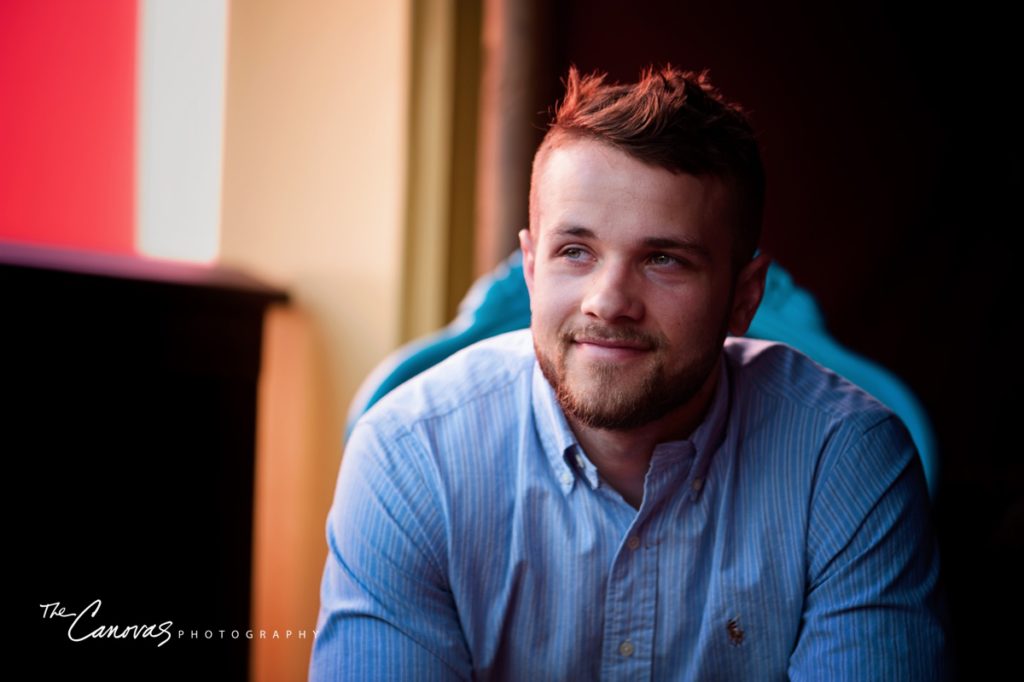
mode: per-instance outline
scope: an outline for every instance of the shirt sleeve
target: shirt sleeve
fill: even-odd
[[[790,659],[789,675],[792,680],[940,680],[949,676],[944,623],[944,604],[940,594],[938,550],[930,523],[930,508],[922,468],[910,435],[896,416],[889,416],[864,432],[853,435],[837,433],[819,461],[819,481],[811,502],[807,544],[808,583],[799,638]]]
[[[445,518],[436,487],[431,486],[422,445],[406,430],[382,435],[377,427],[360,422],[349,439],[327,523],[328,554],[321,584],[321,605],[310,667],[310,680],[468,680],[471,668],[467,647],[446,575],[447,538]]]

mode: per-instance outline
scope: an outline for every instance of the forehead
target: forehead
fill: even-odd
[[[573,140],[547,150],[534,178],[535,221],[541,240],[554,229],[569,225],[584,227],[600,236],[627,238],[633,236],[640,238],[682,236],[703,241],[714,249],[724,245],[727,249],[733,216],[732,195],[726,183],[715,177],[699,177],[652,166],[606,144],[590,140]]]

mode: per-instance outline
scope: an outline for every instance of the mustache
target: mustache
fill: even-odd
[[[644,347],[648,349],[657,349],[663,345],[662,339],[657,336],[632,327],[609,327],[601,325],[592,324],[565,330],[560,334],[560,339],[563,345],[568,345],[579,340],[598,340],[610,342],[621,342]]]

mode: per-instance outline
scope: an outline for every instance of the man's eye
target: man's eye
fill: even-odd
[[[662,253],[657,253],[650,256],[650,262],[655,265],[662,266],[681,264],[680,260],[670,255]]]
[[[584,250],[578,247],[567,247],[561,251],[561,256],[570,260],[579,260],[585,256]]]

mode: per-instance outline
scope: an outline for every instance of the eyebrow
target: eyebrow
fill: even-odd
[[[711,250],[703,243],[695,240],[661,237],[647,237],[641,241],[646,248],[680,250],[695,254],[708,261],[712,260]],[[557,228],[553,233],[558,236],[570,236],[580,238],[595,239],[596,235],[592,230],[580,226],[570,225]]]
[[[642,243],[648,248],[680,250],[693,253],[707,260],[711,260],[711,252],[709,248],[701,242],[690,240],[682,240],[671,238],[648,237],[644,239]]]

